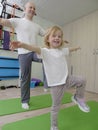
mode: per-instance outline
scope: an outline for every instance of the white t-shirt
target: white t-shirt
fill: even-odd
[[[66,83],[66,79],[68,75],[68,69],[66,59],[66,55],[70,54],[69,53],[69,49],[67,48],[57,49],[53,49],[41,48],[41,54],[40,56],[43,60],[44,67],[47,80],[48,86],[53,86],[60,85]]]
[[[26,43],[32,45],[33,43],[33,45],[37,43],[37,37],[38,35],[43,36],[44,36],[45,32],[44,29],[42,29],[40,25],[37,24],[32,21],[29,20],[25,18],[13,18],[9,19],[9,20],[14,28],[17,35],[17,39],[18,41]],[[24,54],[29,52],[31,51],[21,48],[18,49],[18,54]]]

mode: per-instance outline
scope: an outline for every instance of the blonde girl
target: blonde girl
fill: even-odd
[[[62,45],[64,45],[63,38],[63,32],[60,27],[56,26],[53,26],[47,30],[47,32],[44,38],[45,44],[46,47],[42,48],[35,46],[31,46],[21,42],[16,41],[11,43],[11,50],[15,49],[16,48],[24,48],[37,53],[38,55],[38,57],[42,58],[43,62],[48,85],[50,87],[52,99],[51,116],[51,130],[58,130],[58,114],[60,107],[62,98],[67,88],[74,87],[75,85],[76,89],[76,92],[72,98],[73,101],[78,104],[79,108],[84,112],[89,112],[90,110],[88,106],[86,104],[84,100],[84,94],[86,82],[84,78],[81,77],[71,76],[68,75],[68,69],[67,65],[66,56],[69,55],[70,52],[76,51],[80,49],[80,47],[72,48],[66,48]]]

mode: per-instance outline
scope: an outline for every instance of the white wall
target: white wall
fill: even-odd
[[[64,38],[68,40],[70,42],[70,46],[74,47],[75,46],[80,46],[81,48],[81,50],[73,53],[72,54],[70,57],[70,67],[74,68],[73,69],[73,74],[76,75],[81,75],[87,79],[87,83],[86,90],[98,93],[98,79],[97,81],[98,73],[98,56],[97,52],[98,46],[98,11],[88,14],[90,15],[81,18],[69,24],[65,25],[63,29],[64,31]]]

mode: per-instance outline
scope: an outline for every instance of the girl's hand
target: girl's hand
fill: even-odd
[[[74,51],[80,50],[82,48],[78,47],[74,49],[76,50]]]
[[[18,41],[12,41],[14,42],[10,42],[10,50],[12,50],[13,52],[14,49],[21,48],[21,45],[22,43]]]
[[[72,52],[82,49],[80,47],[76,47],[74,48],[69,48],[69,51]]]

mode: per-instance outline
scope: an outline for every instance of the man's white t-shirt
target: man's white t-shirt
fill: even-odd
[[[44,29],[42,29],[40,25],[37,24],[32,21],[29,20],[25,18],[12,18],[8,20],[10,21],[10,22],[14,28],[17,35],[17,40],[21,42],[23,42],[27,44],[32,45],[37,44],[37,37],[38,35],[43,36],[44,36],[45,32]],[[29,52],[31,51],[21,48],[18,49],[18,54],[24,54]]]
[[[66,81],[68,74],[68,69],[67,65],[66,56],[67,55],[69,54],[69,50],[68,48],[56,49],[41,48],[41,54],[40,56],[43,60],[44,67],[47,80],[48,86],[55,86],[60,85],[66,83]]]

